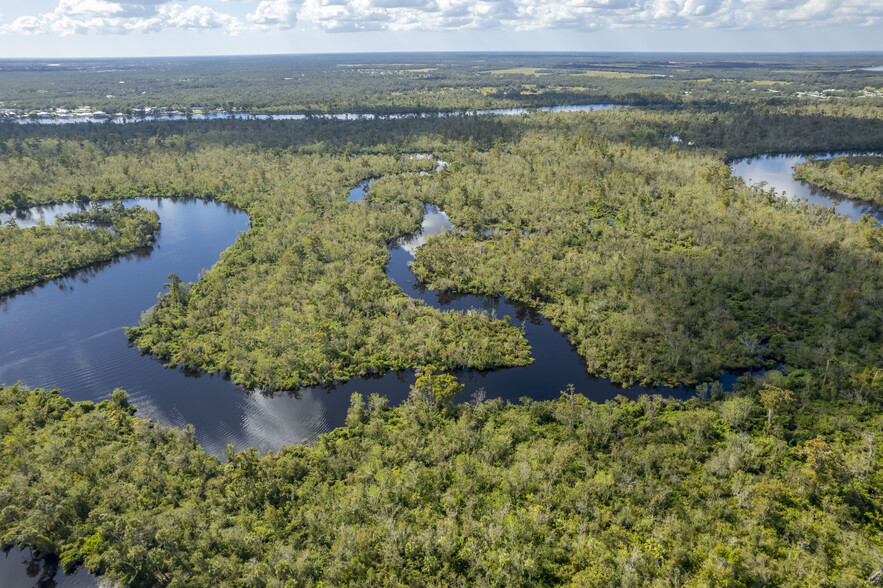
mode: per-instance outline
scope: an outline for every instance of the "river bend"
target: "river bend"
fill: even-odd
[[[175,427],[193,423],[198,441],[208,453],[220,455],[228,443],[267,450],[313,438],[343,424],[352,391],[385,395],[393,405],[406,397],[414,374],[393,372],[373,377],[357,378],[343,384],[302,389],[298,392],[267,395],[246,392],[220,375],[188,374],[178,369],[169,369],[128,344],[121,327],[138,323],[141,312],[153,304],[169,273],[174,272],[186,281],[196,280],[248,226],[248,216],[217,202],[140,199],[126,201],[127,206],[138,204],[159,212],[162,225],[155,246],[0,300],[0,382],[8,384],[20,381],[31,387],[59,387],[63,394],[77,400],[102,401],[115,387],[126,389],[141,415]],[[457,374],[465,387],[462,401],[481,387],[489,397],[551,399],[570,382],[589,398],[600,401],[620,393],[632,397],[654,391],[636,387],[625,390],[588,376],[581,358],[561,334],[530,307],[495,298],[428,291],[420,286],[408,268],[414,251],[428,235],[452,229],[446,214],[428,205],[420,232],[391,244],[387,276],[408,294],[440,309],[486,309],[501,317],[507,314],[524,327],[535,361],[530,366],[489,371],[465,370]],[[883,221],[879,206],[833,198],[792,179],[792,166],[804,158],[799,156],[762,156],[732,163],[733,172],[751,183],[761,182],[781,193],[835,209],[856,219],[864,213]],[[28,550],[13,549],[0,556],[0,577],[4,586],[17,587],[54,585],[68,587],[98,586],[98,579],[82,570],[72,575],[56,574],[55,563],[34,559]],[[16,216],[19,225],[29,225],[74,208],[76,204],[40,209]],[[348,198],[356,202],[364,196],[367,183],[353,189]],[[720,378],[727,387],[735,377],[728,374]],[[662,391],[684,396],[687,391]]]

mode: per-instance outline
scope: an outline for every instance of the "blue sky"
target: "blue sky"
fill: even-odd
[[[100,57],[380,51],[763,51],[883,51],[883,0],[340,0],[154,0],[142,1],[84,0],[37,0],[0,3],[0,57]]]

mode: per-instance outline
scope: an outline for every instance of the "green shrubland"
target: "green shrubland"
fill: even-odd
[[[353,396],[346,426],[321,437],[313,445],[285,447],[275,454],[229,450],[224,463],[203,453],[190,430],[163,428],[136,417],[122,390],[99,404],[66,400],[53,391],[0,388],[0,541],[59,555],[64,569],[80,566],[131,586],[259,585],[263,586],[534,585],[868,585],[883,562],[881,495],[881,380],[848,386],[853,401],[821,394],[803,374],[771,374],[766,381],[744,379],[734,394],[712,400],[673,401],[647,395],[634,402],[618,399],[599,404],[565,392],[558,401],[505,405],[498,400],[453,405],[447,392],[457,388],[456,379],[426,371],[412,388],[410,399],[396,409],[382,398]],[[768,388],[791,392],[793,401],[777,404],[768,422]]]

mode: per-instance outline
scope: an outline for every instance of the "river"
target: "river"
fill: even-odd
[[[128,124],[140,122],[194,120],[220,120],[243,119],[266,120],[296,120],[319,119],[348,120],[372,120],[382,118],[395,119],[442,117],[470,115],[514,115],[527,114],[532,111],[557,112],[581,112],[625,107],[617,104],[585,104],[581,105],[550,106],[530,108],[525,107],[443,112],[400,113],[384,114],[362,113],[259,114],[244,112],[218,112],[191,114],[180,114],[130,116],[119,114],[97,118],[87,116],[59,118],[55,116],[31,118],[27,117],[10,119],[6,122],[18,124],[81,124],[85,123],[102,124],[109,122],[119,124]]]
[[[867,202],[847,199],[814,188],[793,177],[793,167],[804,161],[807,155],[790,155],[764,155],[735,161],[730,164],[734,174],[742,177],[748,185],[765,182],[767,187],[771,188],[791,199],[803,198],[813,204],[833,208],[836,212],[847,215],[855,221],[865,214],[871,214],[878,222],[883,222],[883,206]],[[816,159],[825,159],[844,156],[871,155],[882,155],[874,152],[863,152],[861,153],[835,153],[813,154]]]
[[[152,304],[171,271],[185,280],[196,280],[248,226],[247,215],[215,202],[144,199],[127,201],[158,211],[163,226],[153,247],[0,300],[0,383],[21,382],[32,387],[59,387],[63,394],[77,400],[102,401],[116,386],[127,390],[140,415],[174,427],[193,423],[198,441],[208,453],[220,455],[228,443],[267,450],[313,438],[343,424],[352,391],[385,395],[393,405],[404,399],[415,376],[409,372],[391,372],[377,377],[357,378],[342,384],[303,389],[295,393],[265,395],[244,391],[224,377],[169,369],[127,344],[121,327],[137,323],[141,312]],[[408,294],[440,309],[480,308],[511,317],[525,329],[535,360],[530,366],[489,371],[464,370],[457,374],[465,388],[460,401],[482,388],[487,396],[516,401],[524,395],[539,400],[555,398],[568,383],[591,399],[600,401],[621,393],[631,398],[656,390],[634,387],[626,390],[587,375],[583,361],[560,333],[529,307],[490,297],[452,295],[423,289],[408,268],[414,251],[428,235],[452,228],[446,214],[428,205],[421,232],[391,244],[387,276]],[[879,208],[829,197],[793,180],[790,169],[804,158],[796,156],[763,156],[732,163],[733,172],[751,182],[762,181],[793,198],[805,198],[856,218],[868,212],[883,221]],[[70,576],[56,574],[53,561],[35,560],[28,550],[13,549],[0,559],[0,578],[5,586],[96,586],[98,579],[82,571]],[[64,204],[17,215],[18,224],[25,226],[77,207]],[[351,190],[348,200],[360,201],[368,183]],[[687,395],[685,390],[661,390],[664,394]],[[725,386],[731,385],[735,375],[721,377]]]

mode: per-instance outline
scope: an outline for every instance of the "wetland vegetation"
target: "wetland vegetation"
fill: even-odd
[[[883,157],[875,156],[863,157],[839,157],[831,159],[809,159],[805,162],[795,167],[795,177],[821,189],[846,197],[871,201],[883,205]]]
[[[101,404],[71,402],[50,391],[0,388],[3,487],[2,540],[58,554],[65,569],[80,565],[132,586],[267,585],[399,585],[455,583],[521,586],[568,584],[594,586],[686,583],[864,585],[880,566],[880,380],[866,390],[866,402],[822,398],[803,375],[778,376],[762,385],[749,379],[736,393],[713,401],[667,401],[654,397],[595,404],[576,394],[552,401],[507,406],[498,401],[451,404],[452,378],[429,374],[414,384],[410,400],[392,409],[380,398],[354,395],[346,425],[311,444],[287,447],[274,454],[230,450],[225,464],[197,448],[192,431],[161,428],[134,416],[122,391]],[[767,393],[779,385],[795,391],[788,401],[777,403]]]
[[[245,60],[221,72],[214,60],[173,62],[171,76],[189,68],[200,82],[178,87],[137,68],[112,74],[156,77],[156,99],[177,108],[232,106],[267,112],[401,112],[616,101],[630,108],[575,113],[537,112],[515,116],[420,116],[363,120],[218,120],[60,125],[0,124],[0,207],[12,211],[39,204],[115,200],[144,196],[213,199],[248,213],[250,227],[192,284],[172,274],[158,300],[126,333],[141,350],[171,365],[227,374],[248,389],[291,390],[394,369],[416,371],[408,401],[393,407],[380,395],[353,395],[345,426],[308,443],[266,454],[230,447],[222,461],[199,448],[192,429],[165,428],[137,417],[123,390],[103,402],[74,402],[29,382],[0,389],[0,544],[27,546],[132,586],[428,584],[545,585],[874,585],[883,575],[881,464],[883,381],[883,232],[874,217],[852,219],[735,178],[726,162],[757,153],[883,149],[882,78],[865,56],[764,56],[676,65],[649,57],[543,56],[386,59],[355,67],[329,58]],[[556,401],[509,403],[476,395],[471,403],[457,403],[456,369],[516,366],[531,362],[531,345],[513,321],[478,311],[444,313],[406,295],[385,273],[388,243],[419,228],[425,205],[441,206],[457,228],[419,247],[412,270],[429,288],[504,296],[537,307],[573,343],[590,373],[622,383],[698,386],[693,399],[619,398],[599,404],[566,387]],[[32,231],[59,239],[45,252],[27,241],[27,266],[72,255],[80,238],[118,239],[148,230],[148,214],[114,205]],[[71,95],[31,93],[38,76],[19,62],[0,85],[16,108],[62,107],[105,92],[106,73],[65,67],[54,78]],[[853,178],[840,192],[859,197],[873,161],[808,162],[807,171]],[[741,377],[731,393],[709,384],[728,368],[776,368]],[[122,93],[95,108],[143,108],[137,94]],[[362,205],[346,199],[352,187],[373,178]],[[293,63],[305,69],[301,77],[274,82]],[[0,254],[20,263],[24,256],[0,240]],[[86,222],[115,228],[67,226]]]
[[[34,227],[18,228],[13,219],[0,228],[0,297],[47,280],[65,275],[75,270],[112,259],[117,256],[149,245],[159,229],[159,218],[156,213],[140,207],[125,208],[118,202],[109,207],[97,206],[82,212],[68,214],[58,219],[55,225],[40,224]]]

